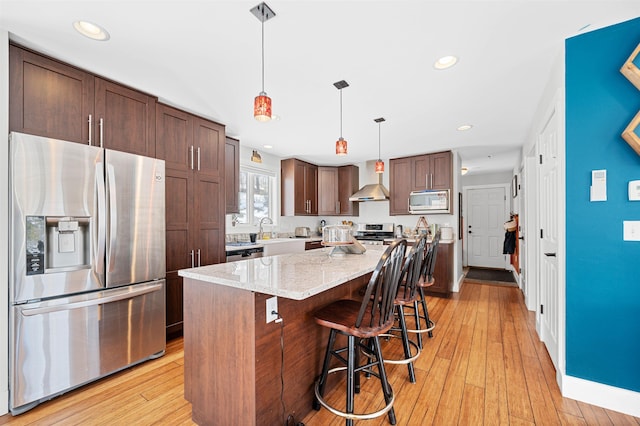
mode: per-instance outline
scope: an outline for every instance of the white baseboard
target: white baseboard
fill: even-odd
[[[561,378],[560,388],[563,396],[569,398],[612,410],[636,417],[640,417],[640,392],[636,392],[582,379],[571,376],[563,375]]]
[[[460,276],[459,280],[455,283],[454,284],[452,290],[454,292],[460,292],[462,285],[463,284],[465,275],[464,274]]]

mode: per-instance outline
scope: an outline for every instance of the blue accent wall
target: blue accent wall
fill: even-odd
[[[623,220],[640,220],[640,201],[628,201],[628,181],[640,179],[640,156],[619,136],[640,109],[640,92],[618,71],[640,42],[640,17],[632,20],[566,40],[566,301],[566,373],[571,376],[640,392],[640,242],[623,241]],[[589,202],[591,170],[607,169],[607,202]]]

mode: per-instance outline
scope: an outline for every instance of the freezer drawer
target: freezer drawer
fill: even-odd
[[[10,357],[10,406],[12,414],[19,414],[56,395],[131,365],[162,354],[165,349],[165,280],[134,285],[69,297],[11,307],[12,330]]]

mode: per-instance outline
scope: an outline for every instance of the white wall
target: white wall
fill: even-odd
[[[509,184],[511,181],[514,172],[508,171],[504,171],[502,172],[498,172],[479,174],[468,174],[464,176],[461,176],[460,182],[463,189],[466,186],[488,185],[495,184]]]
[[[0,325],[0,415],[8,413],[8,243],[8,154],[8,145],[7,141],[8,129],[8,89],[9,85],[8,70],[8,32],[0,28],[0,144],[3,148],[0,152],[0,200],[5,200],[0,211]]]

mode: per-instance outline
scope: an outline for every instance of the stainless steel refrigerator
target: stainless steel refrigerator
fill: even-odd
[[[54,396],[136,363],[162,355],[165,349],[165,186],[164,161],[101,148],[14,132],[10,134],[10,314],[10,411],[19,414]]]

